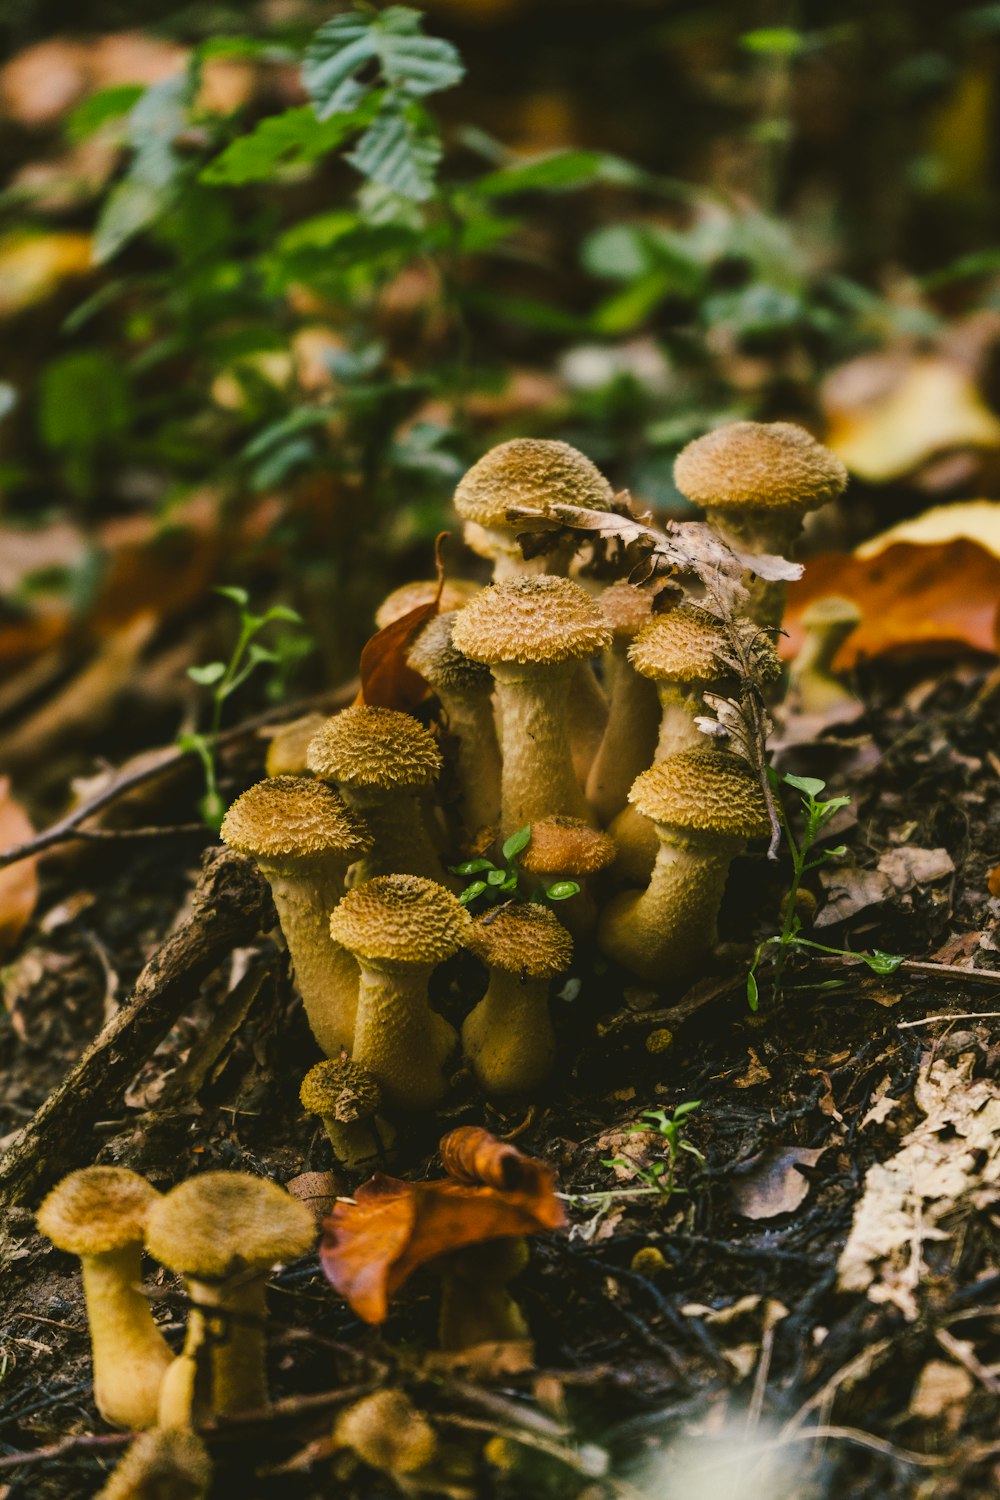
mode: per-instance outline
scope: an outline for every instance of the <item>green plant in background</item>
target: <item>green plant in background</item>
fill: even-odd
[[[664,1155],[644,1168],[624,1157],[602,1160],[603,1166],[626,1168],[638,1176],[648,1189],[659,1194],[668,1202],[676,1193],[687,1192],[676,1185],[676,1174],[680,1156],[685,1153],[695,1158],[700,1165],[704,1164],[705,1157],[685,1136],[686,1118],[702,1104],[700,1100],[680,1103],[669,1116],[663,1109],[647,1109],[642,1112],[641,1118],[645,1123],[629,1127],[629,1134],[648,1134],[654,1131],[662,1142]]]
[[[179,748],[197,755],[202,765],[205,779],[205,792],[199,804],[199,810],[207,825],[216,830],[220,827],[227,806],[218,789],[216,755],[226,700],[261,666],[271,665],[280,669],[290,655],[293,660],[311,648],[308,639],[298,633],[286,633],[278,639],[296,643],[293,649],[265,645],[257,638],[273,623],[302,624],[301,615],[285,605],[273,606],[260,615],[250,612],[248,592],[239,587],[219,587],[216,592],[231,601],[238,609],[238,634],[228,661],[218,660],[188,668],[188,675],[195,683],[209,691],[211,700],[210,722],[207,732],[191,732],[180,735],[177,742]]]
[[[797,839],[782,803],[777,802],[787,845],[792,861],[792,876],[785,901],[781,932],[764,939],[757,945],[746,982],[747,999],[751,1010],[756,1011],[759,1005],[758,967],[765,952],[774,948],[771,988],[773,999],[780,998],[785,965],[790,954],[797,950],[816,951],[836,956],[861,959],[874,972],[884,975],[893,973],[903,961],[902,957],[877,950],[869,954],[827,946],[802,937],[798,901],[802,879],[808,873],[844,856],[847,851],[844,845],[819,850],[815,847],[836,813],[851,802],[849,795],[820,800],[826,784],[820,779],[786,774],[780,778],[771,771],[772,783],[776,789],[783,784],[799,792],[803,827]]]
[[[476,877],[461,893],[458,899],[464,904],[468,904],[485,895],[490,903],[512,898],[516,894],[521,876],[516,859],[529,845],[531,838],[531,826],[526,825],[506,838],[502,846],[503,865],[497,865],[487,857],[479,857],[448,868],[455,874]],[[545,899],[555,902],[565,900],[579,893],[581,888],[577,882],[570,880],[560,880],[547,887],[540,885],[531,896],[532,900]]]

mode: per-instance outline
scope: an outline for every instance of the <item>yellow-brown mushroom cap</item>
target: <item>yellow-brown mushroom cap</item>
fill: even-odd
[[[573,939],[549,909],[537,904],[518,904],[512,902],[486,913],[474,922],[465,945],[489,967],[534,978],[553,977],[564,972],[572,961]]]
[[[59,1249],[78,1256],[105,1254],[143,1241],[149,1212],[161,1195],[142,1176],[125,1168],[96,1166],[69,1173],[47,1196],[39,1208],[36,1219],[39,1230]]]
[[[416,609],[433,602],[438,596],[438,579],[410,581],[391,592],[377,609],[375,623],[380,630]],[[442,612],[451,611],[461,608],[480,591],[481,585],[470,580],[460,579],[447,579],[442,589],[439,608]]]
[[[493,681],[489,668],[482,663],[473,660],[454,646],[452,634],[457,615],[453,612],[436,616],[422,629],[408,655],[408,663],[435,691],[460,697],[488,694],[492,691]]]
[[[141,1434],[134,1440],[95,1500],[142,1500],[155,1496],[185,1497],[189,1500],[199,1500],[207,1494],[213,1478],[213,1465],[205,1445],[195,1433],[173,1428],[158,1428]]]
[[[432,735],[411,715],[392,709],[355,704],[328,719],[310,744],[308,755],[309,768],[319,777],[344,784],[388,790],[399,786],[425,786],[434,782],[441,771],[442,758]]]
[[[729,752],[717,750],[681,752],[656,763],[636,779],[629,793],[629,799],[643,815],[655,822],[695,832],[714,834],[727,838],[748,839],[762,836],[771,830],[762,790],[746,762]]]
[[[237,1172],[212,1171],[187,1179],[157,1201],[150,1212],[147,1227],[147,1247],[155,1258],[174,1272],[208,1281],[226,1279],[241,1270],[258,1271],[303,1254],[311,1248],[315,1235],[314,1220],[307,1207],[271,1181]]]
[[[492,665],[508,663],[544,665],[593,656],[611,645],[612,635],[598,605],[576,582],[550,575],[508,579],[487,588],[458,615],[452,633],[453,644],[472,659]]]
[[[619,580],[607,587],[600,596],[599,605],[606,621],[612,631],[616,641],[631,641],[651,619],[653,596],[648,589],[634,585],[625,580]]]
[[[512,439],[491,449],[465,475],[456,489],[454,500],[456,510],[461,519],[490,527],[511,525],[506,514],[513,507],[524,507],[548,512],[555,503],[604,511],[610,508],[613,492],[611,486],[589,458],[561,440],[529,439]]]
[[[636,671],[647,678],[685,683],[699,681],[716,682],[732,675],[732,669],[719,658],[728,648],[719,618],[694,605],[681,605],[651,619],[640,631],[628,651],[629,660]]]
[[[397,874],[375,877],[351,889],[334,909],[330,921],[330,936],[362,960],[424,965],[442,962],[461,947],[472,919],[466,909],[452,893],[436,882],[419,876]]]
[[[220,834],[224,842],[239,852],[263,859],[306,859],[328,854],[342,854],[347,858],[357,858],[372,846],[371,836],[362,821],[350,810],[332,787],[308,777],[280,775],[259,782],[242,794],[230,807],[223,821]]]
[[[530,842],[519,857],[521,867],[528,873],[586,875],[595,873],[611,865],[617,854],[616,842],[608,834],[594,829],[581,819],[563,815],[555,815],[532,822]]]
[[[340,1060],[325,1060],[318,1063],[307,1073],[300,1086],[300,1102],[306,1111],[326,1119],[331,1118],[343,1123],[369,1118],[377,1114],[382,1098],[381,1088],[375,1076],[347,1058]]]
[[[836,498],[846,488],[847,472],[840,460],[801,426],[785,422],[764,423],[741,421],[721,426],[688,444],[677,457],[673,475],[678,489],[692,502],[715,509],[796,510],[806,512]]]

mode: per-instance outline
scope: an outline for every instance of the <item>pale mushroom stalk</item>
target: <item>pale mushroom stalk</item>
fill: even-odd
[[[492,666],[500,709],[501,763],[501,834],[505,838],[533,820],[552,813],[576,817],[593,825],[596,821],[576,774],[567,729],[567,710],[573,671],[569,664],[552,664],[540,667],[499,663]]]
[[[493,1096],[531,1091],[545,1080],[555,1059],[556,1039],[549,1012],[549,979],[529,977],[496,969],[492,971],[486,994],[466,1019],[462,1029],[463,1048],[484,1088]]]
[[[649,766],[654,756],[661,714],[655,686],[631,668],[625,649],[616,645],[608,723],[590,771],[587,783],[587,799],[602,826],[607,826],[626,804],[628,791],[636,776]]]
[[[442,1288],[439,1318],[439,1339],[443,1351],[459,1351],[485,1343],[524,1340],[529,1337],[528,1326],[521,1310],[508,1289],[508,1283],[526,1267],[530,1256],[525,1238],[506,1238],[468,1247],[442,1261]]]
[[[186,1279],[190,1302],[184,1348],[171,1367],[162,1386],[159,1420],[165,1428],[187,1427],[199,1412],[225,1416],[267,1408],[269,1397],[264,1363],[263,1330],[266,1323],[266,1273],[220,1283]],[[202,1387],[209,1389],[202,1400]]]
[[[758,554],[771,554],[790,560],[794,559],[803,528],[803,512],[773,514],[767,511],[749,509],[739,512],[714,506],[705,506],[706,520],[723,542],[735,553],[749,557]],[[787,592],[787,582],[783,580],[770,580],[752,572],[744,579],[748,597],[740,603],[740,610],[763,627],[780,627],[784,614]]]
[[[403,873],[447,883],[449,880],[430,834],[418,794],[399,789],[386,793],[370,787],[363,788],[342,784],[340,789],[345,801],[364,821],[372,836],[372,847],[360,858],[352,873],[352,883],[356,884],[379,875]]]
[[[788,699],[802,715],[833,715],[839,712],[852,713],[859,709],[859,700],[833,671],[833,662],[841,646],[862,620],[861,612],[853,601],[837,596],[829,596],[814,602],[801,616],[806,636],[789,670]]]

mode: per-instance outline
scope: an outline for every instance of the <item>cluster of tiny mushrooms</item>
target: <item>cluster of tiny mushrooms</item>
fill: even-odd
[[[407,662],[428,686],[427,714],[359,703],[272,741],[267,776],[232,803],[221,828],[224,842],[255,861],[269,882],[298,991],[322,1059],[300,1086],[302,1106],[322,1120],[338,1162],[351,1172],[386,1160],[407,1117],[441,1105],[460,1051],[485,1097],[500,1103],[531,1099],[550,1073],[557,1052],[547,992],[580,947],[590,947],[643,983],[670,987],[689,981],[716,941],[718,914],[731,861],[770,828],[761,781],[724,735],[703,732],[706,702],[735,688],[723,621],[696,584],[681,601],[623,578],[599,584],[581,562],[580,535],[562,529],[541,555],[524,556],[520,516],[613,511],[613,488],[588,458],[564,442],[516,438],[490,450],[460,481],[454,500],[468,546],[493,564],[492,584],[434,580],[397,588],[375,616],[380,630],[424,607]],[[100,1166],[70,1175],[41,1206],[38,1224],[57,1246],[80,1256],[91,1322],[96,1404],[109,1423],[187,1435],[204,1418],[259,1409],[266,1405],[262,1324],[265,1280],[275,1264],[308,1251],[315,1230],[308,1210],[274,1183],[233,1172],[205,1172],[161,1195],[133,1172]],[[798,425],[741,421],[714,430],[685,447],[674,468],[679,492],[703,508],[708,526],[737,556],[792,555],[805,515],[841,493],[847,477],[839,460]],[[187,1280],[191,1307],[185,1348],[173,1356],[151,1316],[139,1277],[142,1248]],[[485,970],[485,991],[457,1033],[429,1002],[433,971],[461,949],[472,951]],[[782,619],[785,586],[748,570],[740,608],[757,631],[756,669],[762,685],[780,678],[774,639]],[[509,897],[473,918],[460,872],[530,828]],[[575,893],[554,911],[544,892],[567,881]]]

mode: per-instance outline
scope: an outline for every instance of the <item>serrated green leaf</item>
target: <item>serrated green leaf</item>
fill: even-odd
[[[502,846],[502,854],[505,861],[510,862],[527,847],[531,839],[531,825],[529,824],[511,834],[504,842]]]
[[[432,195],[436,170],[442,155],[441,139],[430,132],[428,117],[415,103],[401,106],[387,98],[372,124],[346,159],[365,177],[408,199],[424,202]]]
[[[146,89],[128,115],[127,138],[134,154],[126,174],[106,199],[94,234],[93,255],[95,263],[102,264],[111,258],[135,235],[159,218],[172,203],[185,164],[174,148],[174,141],[186,124],[187,110],[193,91],[193,78],[187,69]]]
[[[192,666],[187,669],[187,676],[200,686],[211,686],[221,680],[226,671],[226,664],[220,661],[216,661],[207,664]]]
[[[321,120],[311,106],[305,105],[263,119],[253,131],[232,141],[221,154],[202,169],[198,180],[211,185],[240,186],[257,181],[267,181],[283,169],[311,164],[334,150],[370,121],[372,108],[362,108],[331,120]]]
[[[336,17],[318,30],[308,47],[302,71],[303,81],[321,119],[355,108],[371,86],[357,76],[368,64],[377,63],[382,80],[398,95],[412,100],[454,86],[465,74],[457,49],[446,40],[422,35],[423,18],[418,11],[402,6],[391,6],[377,14],[350,13]]]

